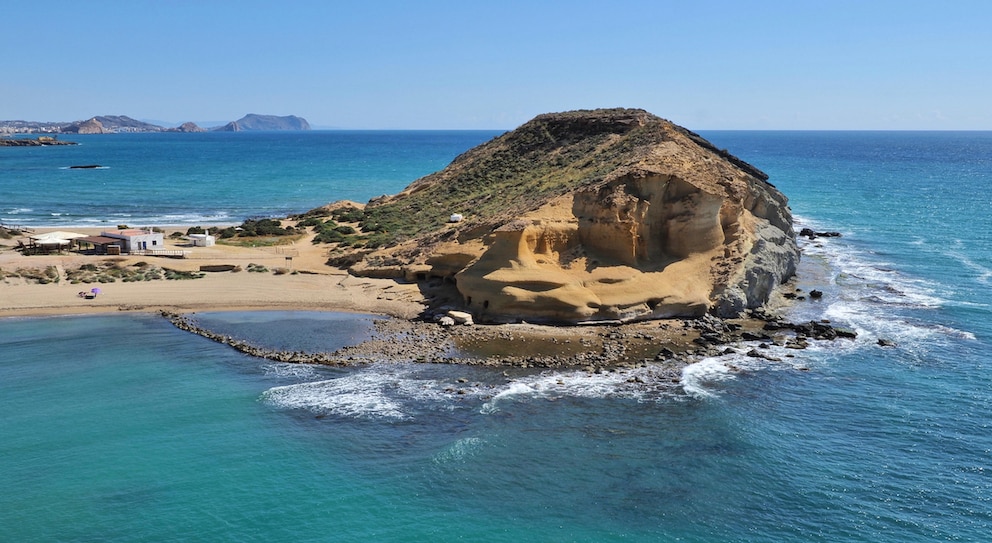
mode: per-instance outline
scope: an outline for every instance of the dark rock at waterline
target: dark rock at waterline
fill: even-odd
[[[877,341],[878,346],[883,347],[895,347],[896,343],[892,340],[883,338],[879,338]]]
[[[800,237],[806,237],[812,240],[821,237],[839,237],[842,235],[838,232],[831,231],[825,232],[817,232],[809,228],[802,228],[799,234]]]
[[[778,321],[771,321],[764,324],[763,329],[767,331],[786,330],[792,330],[798,335],[818,340],[831,340],[839,338],[844,338],[853,339],[857,337],[857,332],[853,330],[840,327],[835,327],[828,323],[824,322],[811,321],[804,323],[790,323]]]
[[[854,339],[857,337],[857,332],[851,329],[839,327],[833,327],[834,331],[836,332],[836,336],[841,338]]]
[[[77,143],[69,141],[62,141],[50,136],[42,136],[34,139],[24,138],[0,138],[0,146],[8,146],[12,147],[16,146],[20,147],[29,146],[47,146],[70,145],[76,145]]]
[[[819,290],[814,289],[809,292],[809,297],[812,299],[821,299],[823,296],[823,292]]]

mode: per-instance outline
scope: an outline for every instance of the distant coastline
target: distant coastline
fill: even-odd
[[[93,134],[116,133],[145,133],[168,132],[191,133],[214,131],[236,132],[241,131],[306,131],[312,129],[306,119],[293,115],[286,116],[264,115],[250,113],[237,120],[204,129],[193,122],[187,122],[175,127],[167,127],[134,119],[127,116],[109,115],[96,116],[85,120],[65,122],[9,120],[0,120],[0,136],[18,134]]]

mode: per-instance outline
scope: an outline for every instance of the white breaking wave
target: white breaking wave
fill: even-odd
[[[407,364],[384,362],[353,370],[339,378],[270,388],[261,395],[263,400],[279,407],[310,410],[319,415],[333,415],[354,418],[405,420],[411,418],[422,405],[427,404],[434,410],[440,409],[451,410],[461,402],[491,395],[491,390],[485,387],[471,386],[423,376],[421,371],[426,367]]]
[[[854,343],[844,340],[839,340],[834,344],[826,346],[821,343],[811,342],[809,347],[801,351],[775,346],[760,349],[763,357],[748,356],[747,352],[756,347],[758,342],[738,345],[738,352],[734,354],[705,358],[683,368],[680,384],[686,396],[697,399],[709,398],[718,396],[715,385],[735,379],[738,374],[762,371],[808,370],[816,358],[816,354],[829,350],[835,352],[839,349],[855,349]]]
[[[859,333],[858,344],[873,343],[880,338],[913,343],[953,338],[974,339],[974,335],[970,332],[924,322],[912,316],[912,311],[934,311],[956,303],[940,296],[937,290],[940,286],[903,274],[894,265],[871,254],[865,254],[838,238],[817,238],[816,242],[803,243],[803,255],[819,258],[830,266],[835,291],[829,300],[825,298],[822,316],[836,325],[852,327]]]
[[[278,378],[312,379],[318,376],[315,365],[294,363],[273,363],[263,365],[262,368],[266,375]]]
[[[401,419],[407,418],[399,401],[389,396],[380,383],[364,381],[359,377],[348,376],[342,378],[275,387],[263,392],[262,399],[281,408],[306,409],[321,415],[333,414],[347,417]]]
[[[575,370],[544,372],[512,379],[505,383],[485,384],[459,378],[457,366],[444,366],[445,378],[431,377],[437,370],[429,366],[383,362],[351,370],[340,378],[318,380],[270,388],[261,395],[261,400],[281,408],[308,410],[322,416],[330,415],[366,419],[407,420],[415,418],[421,412],[450,411],[461,408],[477,409],[482,414],[496,413],[516,402],[527,402],[535,400],[554,400],[566,397],[601,398],[626,398],[646,402],[678,394],[677,373],[659,366],[620,370],[598,374]],[[265,365],[265,372],[277,377],[306,378],[306,373],[295,374],[288,364]],[[465,368],[465,374],[481,371],[476,368]]]
[[[554,400],[568,397],[579,398],[623,398],[641,401],[650,401],[674,396],[676,388],[672,372],[663,366],[649,365],[641,368],[619,369],[598,374],[579,370],[549,371],[516,379],[504,386],[480,407],[480,413],[489,414],[498,412],[506,405],[519,401],[527,401],[535,399]]]

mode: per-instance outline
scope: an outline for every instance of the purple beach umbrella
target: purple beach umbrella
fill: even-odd
[[[101,292],[100,289],[100,288],[95,287],[91,289],[91,293],[95,294],[99,294]]]

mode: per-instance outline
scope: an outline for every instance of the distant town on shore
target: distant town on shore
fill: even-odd
[[[219,131],[225,132],[248,131],[299,131],[312,129],[306,119],[292,115],[284,116],[248,114],[240,119],[218,126],[203,128],[192,122],[187,122],[175,127],[167,127],[138,120],[125,116],[98,116],[82,121],[60,122],[11,120],[0,120],[0,136],[18,134],[88,134],[121,133],[184,132],[196,132]]]

